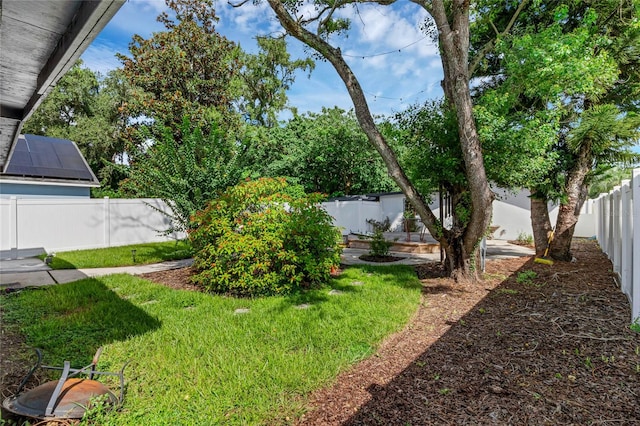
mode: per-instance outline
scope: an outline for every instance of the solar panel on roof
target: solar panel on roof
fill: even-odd
[[[80,152],[72,141],[33,135],[23,135],[18,140],[11,156],[8,161],[7,167],[4,175],[44,178],[82,180],[87,181],[94,181],[93,174],[86,164]]]

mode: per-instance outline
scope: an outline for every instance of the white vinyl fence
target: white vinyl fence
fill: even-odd
[[[618,276],[621,289],[630,300],[633,322],[640,317],[640,169],[633,169],[632,180],[624,180],[609,193],[600,195],[595,201],[595,207],[597,222],[597,239],[602,249],[612,261],[614,271]]]
[[[115,246],[140,243],[163,241],[184,237],[184,235],[162,235],[162,231],[169,229],[171,224],[170,219],[160,211],[168,211],[167,206],[159,199],[103,199],[43,198],[31,199],[11,198],[0,200],[0,249],[3,258],[15,258],[18,251],[37,252],[67,251],[72,250]]]
[[[392,193],[394,194],[381,194],[378,201],[355,200],[341,201],[336,200],[322,203],[323,208],[332,216],[334,225],[340,228],[343,234],[372,232],[372,226],[366,222],[369,218],[378,221],[390,220],[392,232],[403,231],[404,194]],[[498,197],[493,203],[492,223],[497,229],[491,238],[502,240],[515,240],[521,235],[534,235],[531,225],[529,192],[524,190],[516,193],[512,193],[505,190],[496,190]],[[596,233],[593,200],[587,200],[583,207],[574,233],[575,237],[593,237]],[[439,215],[439,206],[438,197],[432,197],[436,200],[429,205],[437,218]],[[558,210],[558,206],[550,205],[550,219],[555,222]]]

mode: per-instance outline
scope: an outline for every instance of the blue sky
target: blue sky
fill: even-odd
[[[334,44],[339,46],[361,83],[373,114],[388,114],[405,109],[408,105],[441,96],[442,68],[436,45],[419,30],[427,17],[426,13],[411,2],[402,1],[392,6],[362,5],[341,11],[341,16],[351,18],[352,26],[347,37],[333,40]],[[115,57],[116,52],[128,54],[128,45],[134,33],[148,39],[153,32],[164,31],[164,26],[156,21],[158,14],[167,9],[164,0],[128,0],[82,56],[86,66],[103,74],[121,65]],[[316,60],[316,68],[309,79],[305,73],[300,73],[289,93],[289,103],[301,112],[318,112],[324,107],[338,106],[344,109],[352,109],[352,104],[342,81],[329,63]],[[233,8],[220,0],[216,7],[220,20],[217,26],[218,32],[240,45],[247,52],[256,52],[255,36],[259,35],[280,34],[284,31],[265,1],[255,6],[251,1],[239,8]],[[294,58],[306,56],[302,43],[288,36],[289,51]]]

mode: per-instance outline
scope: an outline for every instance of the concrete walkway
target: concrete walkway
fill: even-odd
[[[14,260],[0,260],[0,289],[15,289],[48,285],[71,282],[86,278],[122,273],[134,275],[180,268],[189,266],[193,263],[193,259],[186,259],[147,265],[131,266],[108,268],[72,269],[53,270],[37,258],[27,258]]]
[[[0,289],[17,289],[29,287],[35,287],[75,281],[86,278],[121,273],[136,275],[185,267],[192,265],[193,259],[188,259],[164,262],[156,264],[110,268],[53,270],[37,258],[23,258],[12,260],[0,260]],[[487,240],[487,259],[511,258],[534,255],[534,250],[530,248],[514,245],[502,240]],[[392,255],[404,258],[392,264],[414,265],[440,261],[440,254],[423,254],[397,253],[391,252]],[[362,255],[369,252],[365,249],[359,249],[345,248],[342,255],[342,263],[346,265],[368,264],[379,265],[381,263],[367,262],[358,258]]]
[[[511,244],[506,241],[500,240],[487,240],[487,259],[504,259],[535,255],[534,249],[522,246]],[[390,252],[391,255],[404,258],[391,264],[415,265],[430,262],[440,262],[440,253],[422,254],[417,254],[402,252]],[[348,265],[366,264],[379,265],[381,263],[362,261],[359,257],[368,253],[368,249],[356,249],[348,248],[343,250],[342,263]]]

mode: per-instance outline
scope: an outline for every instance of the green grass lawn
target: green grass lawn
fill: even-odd
[[[71,269],[112,267],[148,264],[192,257],[191,247],[188,241],[168,241],[166,242],[148,243],[115,247],[72,251],[56,253],[50,265],[51,269]],[[135,250],[135,263],[132,250]],[[39,257],[44,260],[46,254]]]
[[[331,383],[339,372],[371,354],[384,337],[404,326],[419,304],[421,286],[412,268],[403,266],[364,266],[349,268],[326,287],[294,296],[241,299],[171,289],[129,275],[115,275],[15,293],[2,296],[5,325],[25,334],[28,345],[44,349],[44,365],[61,365],[64,359],[79,367],[88,364],[97,347],[105,346],[98,368],[117,372],[126,361],[132,361],[125,371],[127,387],[122,411],[106,414],[98,412],[94,422],[103,425],[211,425],[290,424],[304,412],[307,395],[313,390]],[[250,309],[248,313],[234,314],[238,308]],[[331,289],[339,290],[341,294],[329,295]]]

